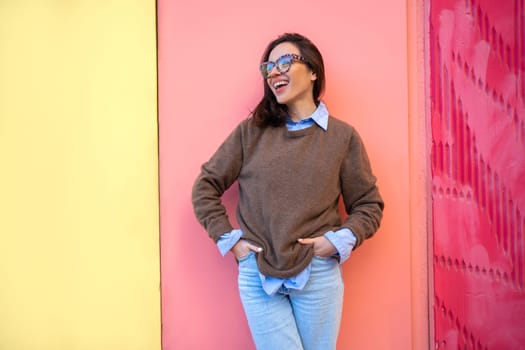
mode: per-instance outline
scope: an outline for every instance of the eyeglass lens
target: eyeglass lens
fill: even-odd
[[[270,61],[263,64],[261,68],[263,74],[266,79],[270,74],[270,73],[276,65],[278,71],[281,73],[286,73],[289,69],[291,65],[292,61],[292,57],[288,55],[286,55],[279,58],[274,62]]]

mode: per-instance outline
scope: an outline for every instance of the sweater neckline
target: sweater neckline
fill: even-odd
[[[319,126],[314,123],[314,124],[304,129],[291,131],[284,127],[284,130],[286,137],[291,138],[296,138],[306,136],[314,133],[319,127]]]

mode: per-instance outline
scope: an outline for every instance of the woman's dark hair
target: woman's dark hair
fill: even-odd
[[[324,90],[325,82],[325,78],[324,65],[321,53],[318,49],[308,38],[296,33],[285,33],[270,43],[265,50],[260,63],[267,61],[272,50],[281,43],[288,42],[296,46],[300,52],[300,54],[305,60],[305,64],[315,73],[317,78],[314,82],[313,93],[314,102],[318,105],[320,96]],[[253,115],[257,125],[262,127],[271,126],[279,126],[284,124],[287,116],[287,106],[278,103],[266,80],[263,80],[264,88],[264,96],[254,110]]]

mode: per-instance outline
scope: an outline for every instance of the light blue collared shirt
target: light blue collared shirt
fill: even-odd
[[[273,295],[282,288],[302,290],[310,278],[311,264],[309,264],[304,270],[295,276],[285,279],[268,276],[259,273],[263,288],[268,295]],[[346,261],[349,257],[353,248],[358,240],[350,229],[346,228],[341,228],[340,230],[327,232],[323,235],[333,244],[337,251],[334,257],[339,257],[340,264]],[[328,127],[329,113],[324,103],[320,102],[313,114],[296,122],[288,118],[286,121],[286,126],[289,131],[295,131],[304,129],[312,126],[315,124],[327,132]],[[217,243],[218,248],[222,256],[226,255],[231,249],[241,238],[243,233],[241,229],[235,229],[222,235]]]
[[[304,129],[316,124],[327,132],[328,128],[329,113],[323,102],[320,102],[313,114],[296,122],[291,119],[292,118],[287,118],[286,125],[289,131],[294,131]]]

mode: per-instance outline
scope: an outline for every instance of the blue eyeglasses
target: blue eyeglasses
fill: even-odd
[[[263,77],[263,78],[267,79],[270,75],[270,74],[274,67],[276,68],[279,73],[284,73],[288,72],[293,62],[300,62],[304,63],[306,61],[303,57],[296,54],[285,54],[277,59],[275,62],[271,61],[263,62],[260,66],[260,71]]]

